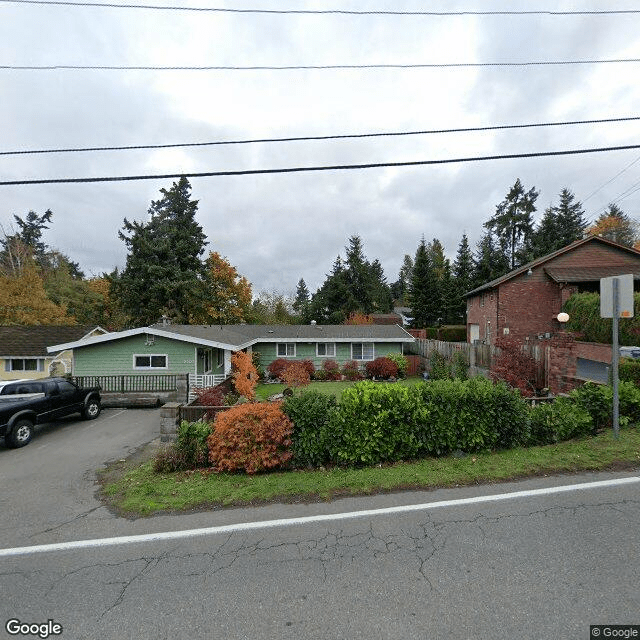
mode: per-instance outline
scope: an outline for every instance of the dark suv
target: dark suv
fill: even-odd
[[[96,419],[101,411],[100,387],[82,388],[64,378],[45,378],[34,380],[22,380],[6,383],[0,389],[0,436],[4,436],[6,445],[12,447],[20,447],[29,443],[33,435],[34,424],[46,422],[78,412],[86,419]]]

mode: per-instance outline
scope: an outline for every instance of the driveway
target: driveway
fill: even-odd
[[[47,540],[68,539],[70,526],[76,535],[81,532],[83,522],[113,518],[94,495],[97,488],[95,471],[107,462],[127,457],[143,445],[159,437],[160,418],[158,409],[105,409],[96,420],[86,421],[75,415],[38,427],[31,444],[19,449],[10,449],[0,444],[0,534],[3,546],[39,543],[45,535]]]

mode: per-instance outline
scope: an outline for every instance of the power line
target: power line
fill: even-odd
[[[623,146],[539,152],[499,155],[434,160],[357,164],[351,165],[315,166],[284,168],[205,172],[184,172],[168,174],[121,176],[78,178],[39,179],[27,180],[0,181],[0,186],[40,184],[108,182],[179,178],[184,176],[193,178],[291,173],[349,170],[357,170],[377,168],[418,166],[498,160],[559,156],[637,149],[640,149],[640,145],[627,145]]]
[[[275,71],[302,70],[347,70],[370,69],[428,69],[451,68],[504,67],[520,67],[576,65],[635,63],[640,62],[640,58],[617,58],[619,59],[543,61],[503,62],[429,63],[399,64],[393,63],[353,65],[349,64],[327,65],[281,65],[221,66],[215,65],[193,66],[162,66],[144,65],[136,66],[100,65],[0,65],[0,70],[18,70],[41,71],[64,70],[139,71]]]
[[[140,4],[121,4],[101,2],[88,3],[63,0],[0,0],[0,2],[17,4],[34,5],[50,5],[92,8],[142,9],[151,10],[251,14],[335,15],[364,16],[386,15],[393,16],[426,16],[437,17],[460,16],[519,16],[542,15],[554,16],[609,15],[623,15],[640,13],[640,10],[631,9],[609,10],[569,10],[565,11],[539,10],[449,11],[393,10],[345,10],[341,9],[311,10],[286,9],[282,10],[272,9],[238,8],[171,6]]]
[[[99,147],[62,148],[26,150],[0,151],[0,155],[17,155],[80,152],[111,151],[155,149],[235,145],[259,143],[270,143],[348,139],[383,137],[393,137],[451,133],[476,132],[525,128],[532,128],[605,123],[635,121],[640,120],[640,116],[623,117],[600,119],[504,125],[443,129],[391,132],[386,132],[316,136],[307,136],[272,138],[265,138],[186,143],[147,145],[138,145]]]

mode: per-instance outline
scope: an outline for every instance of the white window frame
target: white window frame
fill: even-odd
[[[356,343],[351,343],[351,359],[358,361],[371,361],[375,359],[375,347],[374,343],[362,342]],[[357,357],[354,353],[354,346],[360,345],[361,349],[361,357]],[[371,348],[371,357],[365,357],[365,348]]]
[[[217,367],[218,369],[224,366],[225,358],[225,353],[223,349],[218,349],[217,352]]]
[[[296,343],[277,343],[276,348],[276,357],[281,358],[296,357]],[[280,354],[280,347],[284,347],[285,354]],[[293,353],[288,353],[292,346]]]
[[[336,343],[326,342],[317,342],[316,345],[316,357],[322,357],[335,358],[337,352]],[[325,353],[320,353],[320,347],[322,344],[325,348]],[[332,347],[333,352],[331,353],[329,352],[328,347]]]
[[[133,354],[133,370],[167,370],[169,365],[168,360],[168,354]],[[152,358],[156,357],[163,357],[165,360],[165,366],[151,366]],[[149,366],[139,366],[136,364],[137,358],[149,358]]]
[[[10,372],[14,371],[27,372],[40,372],[44,371],[44,365],[45,361],[44,358],[38,358],[27,357],[23,358],[10,358],[5,361],[9,367],[5,366],[5,370]],[[26,361],[32,362],[36,361],[36,369],[30,369],[32,368],[27,369],[25,365]],[[14,366],[19,360],[22,364],[22,367],[20,368]]]

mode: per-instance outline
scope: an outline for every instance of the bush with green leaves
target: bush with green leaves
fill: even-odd
[[[416,385],[413,389],[428,419],[417,425],[417,436],[426,454],[440,456],[458,449],[467,452],[515,447],[525,443],[528,437],[527,405],[518,392],[510,389],[503,383],[495,384],[481,376],[467,380],[440,380]]]
[[[437,351],[433,351],[429,357],[429,376],[431,380],[437,380],[450,379],[450,367],[446,357]]]
[[[456,351],[452,358],[451,365],[450,373],[452,378],[464,381],[468,379],[468,367],[466,359],[464,354],[460,351]]]
[[[588,435],[593,432],[593,422],[588,411],[568,398],[558,398],[551,402],[546,402],[532,407],[530,413],[530,433],[528,445],[547,445],[577,437]]]
[[[398,384],[381,385],[367,380],[348,388],[342,393],[337,410],[332,414],[329,427],[331,433],[330,452],[333,461],[344,464],[367,465],[413,458],[420,452],[420,446],[413,431],[413,414],[414,405],[409,396],[409,388]]]
[[[570,395],[573,401],[586,410],[591,415],[594,432],[601,429],[611,427],[613,411],[613,390],[611,386],[587,382],[581,387],[572,391]],[[618,386],[619,408],[619,426],[624,426],[629,423],[640,422],[640,390],[633,382],[621,381]]]
[[[612,392],[611,387],[600,385],[592,382],[588,382],[579,388],[571,391],[570,396],[576,404],[588,412],[591,417],[594,431],[610,426],[612,415]]]
[[[176,442],[161,450],[154,459],[154,470],[159,473],[208,467],[208,452],[207,439],[212,431],[211,425],[205,421],[188,422],[183,420],[178,430]]]
[[[299,395],[286,398],[282,406],[283,411],[293,423],[292,448],[293,453],[292,464],[297,467],[316,467],[328,463],[330,456],[330,443],[332,435],[329,428],[329,424],[333,413],[337,407],[337,402],[334,396],[323,394],[317,391],[306,391]]]
[[[406,378],[409,365],[409,361],[403,354],[396,352],[387,353],[385,357],[390,360],[396,365],[398,372],[398,378]]]
[[[633,382],[636,386],[640,387],[640,359],[626,358],[621,358],[619,362],[619,377],[620,381]]]

